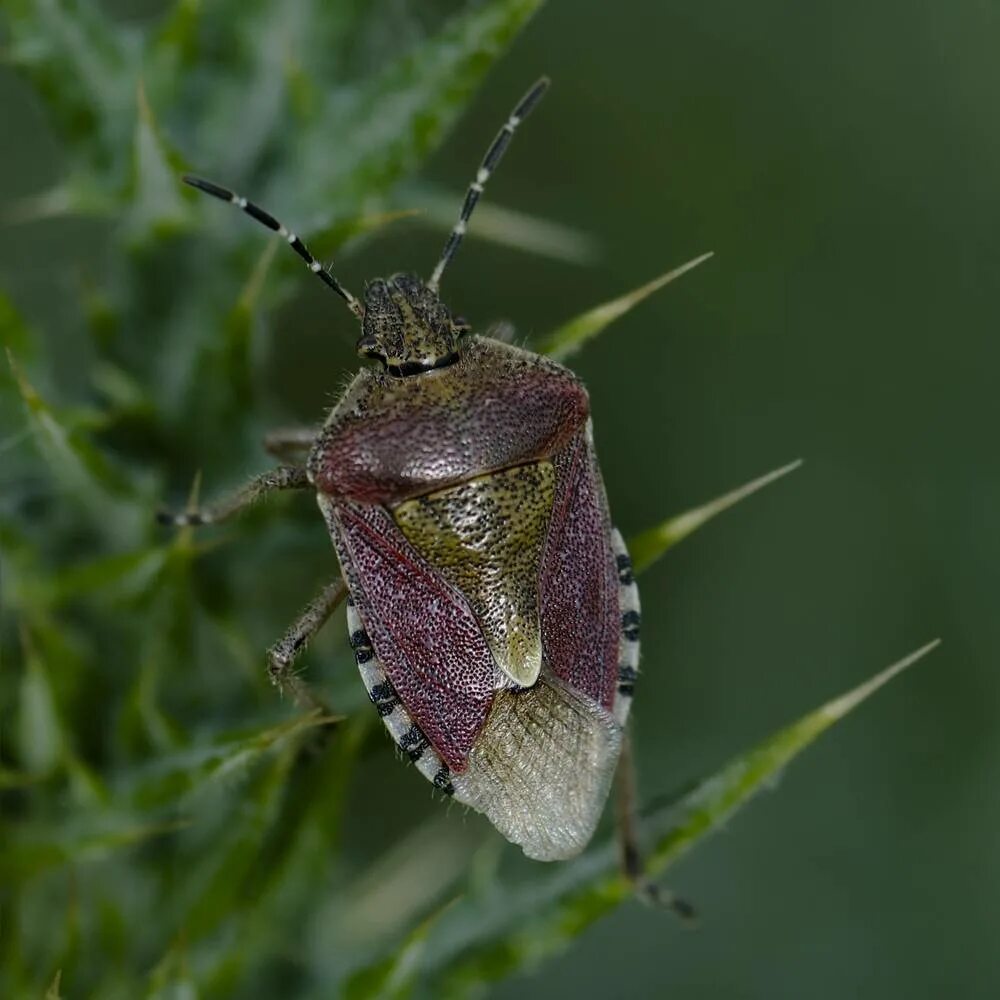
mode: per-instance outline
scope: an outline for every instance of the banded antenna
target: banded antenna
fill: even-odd
[[[181,178],[185,183],[220,200],[228,202],[238,207],[249,216],[269,229],[279,234],[306,263],[312,273],[316,275],[328,286],[344,299],[351,310],[359,318],[362,313],[362,307],[358,300],[337,281],[310,252],[300,238],[267,212],[245,198],[212,182],[193,175],[185,175]]]
[[[437,292],[440,280],[445,269],[455,254],[465,234],[469,219],[483,192],[486,183],[500,161],[518,126],[528,115],[543,96],[551,81],[546,77],[541,77],[523,97],[502,127],[488,150],[466,195],[458,221],[449,236],[441,256],[427,284],[430,289]]]

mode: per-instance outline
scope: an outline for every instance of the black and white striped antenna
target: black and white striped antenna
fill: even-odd
[[[523,97],[502,127],[488,150],[466,195],[458,221],[450,233],[441,256],[427,284],[430,289],[436,292],[444,271],[456,252],[465,234],[469,219],[484,190],[485,185],[505,152],[518,126],[528,115],[543,96],[551,81],[543,76]]]
[[[353,313],[360,318],[362,307],[358,300],[337,281],[310,252],[300,238],[266,211],[244,197],[214,183],[193,175],[185,175],[181,178],[186,184],[223,201],[229,202],[269,229],[278,233],[288,244],[307,264],[311,272],[318,276],[324,283],[344,299]]]

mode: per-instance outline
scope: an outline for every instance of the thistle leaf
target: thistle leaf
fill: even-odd
[[[91,0],[6,0],[4,7],[10,33],[9,60],[25,73],[47,105],[55,125],[62,137],[95,162],[107,166],[124,136],[133,77],[132,56],[122,34]]]
[[[563,361],[580,350],[585,343],[598,335],[608,326],[655,292],[693,269],[713,256],[711,251],[691,260],[626,294],[591,309],[563,325],[543,339],[536,349],[558,361]]]
[[[439,937],[435,937],[426,965],[435,995],[454,997],[473,995],[482,985],[529,969],[568,946],[584,929],[631,897],[632,889],[617,869],[617,845],[610,844],[585,855],[539,885],[509,893],[487,913],[473,916],[465,905],[457,907]],[[882,686],[933,650],[940,642],[935,640],[839,697],[833,699],[739,755],[672,804],[644,818],[645,835],[655,845],[648,855],[647,868],[650,875],[659,876],[679,857],[725,823],[760,791],[769,788],[787,765],[830,726],[850,713]]]
[[[57,413],[33,386],[17,363],[9,348],[7,354],[9,365],[24,404],[36,444],[45,458],[54,477],[60,484],[66,496],[76,497],[89,509],[95,523],[109,529],[129,524],[137,515],[137,507],[127,501],[136,495],[136,491],[125,475],[115,466],[80,432],[62,415]]]
[[[746,753],[732,760],[714,775],[682,798],[678,810],[664,810],[650,820],[649,829],[657,844],[649,854],[648,865],[650,874],[657,876],[706,834],[722,826],[731,815],[749,801],[757,791],[767,789],[796,756],[831,726],[845,717],[890,681],[918,662],[940,645],[941,639],[935,639],[848,691],[834,698],[768,738]]]
[[[60,992],[62,974],[61,970],[57,970],[54,977],[45,994],[45,1000],[60,1000],[61,993]]]
[[[362,88],[349,105],[331,102],[325,115],[303,136],[304,146],[300,156],[308,162],[329,161],[329,136],[351,136],[326,177],[316,173],[307,178],[301,192],[311,204],[357,205],[377,191],[386,194],[395,182],[418,166],[462,110],[487,71],[541,4],[541,0],[488,0],[458,12],[437,32],[393,63]],[[311,182],[314,177],[319,183],[316,190]]]
[[[799,459],[772,471],[702,505],[670,518],[653,528],[647,530],[629,540],[628,546],[635,572],[642,572],[660,558],[665,552],[713,518],[771,483],[796,470],[804,463]]]
[[[212,797],[240,784],[259,760],[270,752],[295,743],[305,733],[318,727],[334,724],[340,719],[315,713],[306,713],[294,717],[286,722],[247,734],[209,741],[205,744],[158,756],[152,763],[120,774],[118,795],[123,805],[147,811],[185,803],[199,796]]]
[[[137,110],[133,143],[133,173],[131,185],[131,208],[129,222],[130,235],[133,242],[141,242],[157,236],[168,235],[190,224],[193,217],[188,201],[181,193],[177,178],[186,165],[178,153],[169,147],[159,128],[147,96],[145,85],[140,81],[136,91]]]

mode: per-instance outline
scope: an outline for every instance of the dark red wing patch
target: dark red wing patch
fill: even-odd
[[[344,550],[340,553],[354,599],[374,649],[403,704],[451,770],[460,773],[465,770],[468,754],[489,713],[495,690],[494,661],[478,624],[465,599],[430,568],[408,543],[383,507],[332,501],[332,515],[338,519]]]
[[[557,477],[552,519],[540,576],[541,629],[545,659],[557,676],[610,711],[616,687],[619,630],[618,583],[610,540],[610,528],[603,489],[592,450],[582,430],[554,461]]]

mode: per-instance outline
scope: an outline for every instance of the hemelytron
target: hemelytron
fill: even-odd
[[[295,461],[260,476],[220,505],[164,518],[175,525],[219,521],[269,490],[314,489],[336,551],[342,576],[326,587],[268,654],[274,681],[297,687],[291,663],[346,595],[349,639],[370,698],[398,747],[439,790],[485,814],[504,835],[535,859],[571,858],[587,844],[601,814],[620,753],[638,668],[640,611],[638,593],[622,537],[612,524],[593,445],[588,394],[572,371],[544,357],[473,332],[440,299],[439,286],[488,181],[515,133],[549,86],[543,78],[519,102],[492,142],[470,186],[439,260],[426,281],[409,273],[374,279],[357,298],[312,256],[302,240],[269,213],[226,188],[191,176],[184,181],[239,208],[283,238],[316,275],[339,295],[362,325],[356,351],[377,363],[358,372],[319,430],[271,437],[269,450]]]

